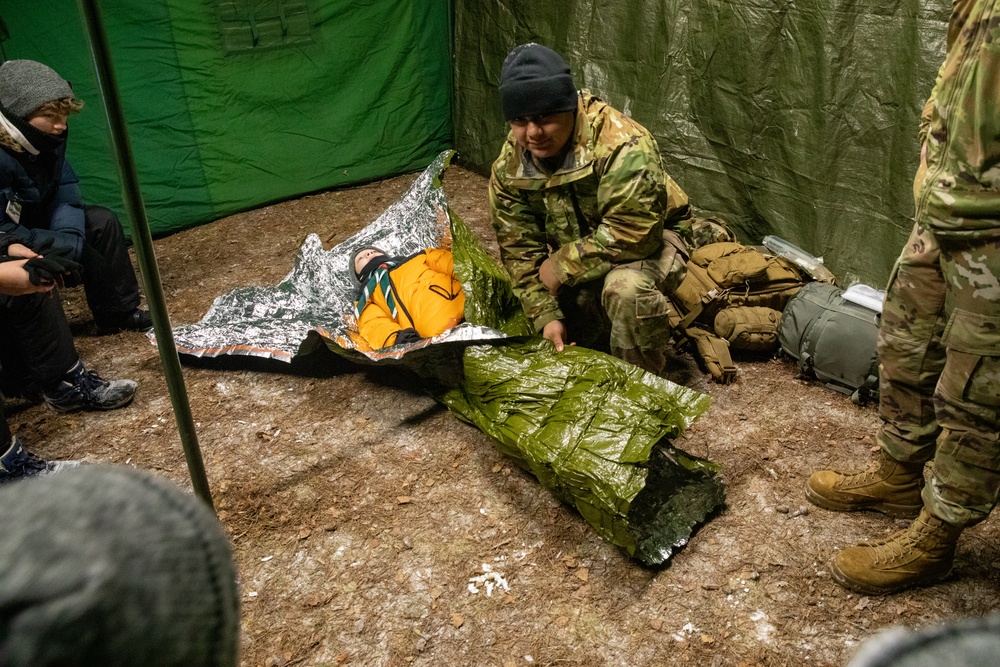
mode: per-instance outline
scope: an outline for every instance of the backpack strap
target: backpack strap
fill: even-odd
[[[812,354],[801,350],[797,363],[800,373],[800,377],[804,379],[811,379],[814,365]]]
[[[726,291],[716,288],[703,295],[699,303],[690,310],[680,322],[679,327],[686,331],[693,323],[705,310],[709,305],[719,300],[726,295]]]
[[[703,329],[692,327],[685,331],[695,341],[697,353],[715,382],[723,384],[730,384],[736,381],[737,369],[732,359],[727,341]]]
[[[863,405],[870,401],[878,400],[879,394],[879,379],[877,375],[868,375],[863,385],[851,394],[851,400],[856,405]]]

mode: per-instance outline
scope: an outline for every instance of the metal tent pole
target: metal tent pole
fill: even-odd
[[[98,0],[77,0],[86,24],[92,55],[122,180],[124,199],[133,229],[132,237],[154,326],[159,353],[194,491],[210,508],[214,507],[187,395],[168,315],[132,152]]]

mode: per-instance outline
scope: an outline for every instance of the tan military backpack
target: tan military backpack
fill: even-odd
[[[761,354],[777,351],[781,312],[786,303],[806,281],[807,277],[791,262],[783,258],[772,256],[734,242],[722,242],[705,245],[692,252],[688,262],[686,276],[671,298],[678,311],[671,320],[680,342],[693,341],[696,354],[716,382],[727,384],[735,381],[737,371],[730,350]]]

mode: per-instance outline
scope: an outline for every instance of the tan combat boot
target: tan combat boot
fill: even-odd
[[[906,529],[883,541],[863,544],[843,550],[834,557],[831,568],[833,580],[844,587],[863,594],[874,595],[890,594],[910,587],[932,584],[945,578],[951,571],[959,537],[963,529],[948,524],[922,509],[918,518]]]
[[[805,493],[807,499],[818,506],[829,510],[840,511],[874,510],[891,516],[907,518],[916,517],[922,507],[921,492],[923,485],[923,463],[898,462],[880,450],[878,458],[864,470],[843,472],[832,470],[815,471],[807,481]]]

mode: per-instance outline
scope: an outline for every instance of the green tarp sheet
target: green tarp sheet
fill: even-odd
[[[811,0],[590,0],[544,3],[521,0],[480,0],[459,2],[455,14],[455,146],[463,160],[487,170],[508,131],[498,110],[497,87],[503,57],[516,44],[536,40],[564,54],[578,83],[634,117],[656,135],[669,172],[702,210],[725,217],[745,242],[759,243],[765,234],[775,234],[820,257],[846,284],[859,280],[882,287],[908,233],[913,210],[911,184],[918,158],[917,131],[919,114],[944,55],[949,0]]]
[[[149,3],[105,0],[103,7],[152,228],[162,233],[283,198],[423,167],[442,149],[453,146],[468,165],[487,171],[507,131],[499,112],[496,91],[502,59],[513,45],[535,39],[564,53],[579,83],[630,114],[656,134],[669,171],[701,210],[727,218],[745,242],[758,243],[766,233],[780,236],[821,257],[844,284],[860,280],[881,288],[909,229],[912,207],[910,183],[917,164],[917,118],[943,56],[949,0],[813,0],[582,0],[546,3],[508,0],[410,2],[406,0],[170,0]],[[10,36],[0,44],[4,58],[36,58],[52,64],[73,82],[90,107],[74,123],[70,154],[82,176],[85,197],[121,210],[107,135],[76,4],[73,0],[3,3],[0,14]]]
[[[149,2],[105,0],[101,4],[150,225],[154,233],[166,233],[269,202],[317,190],[424,168],[451,142],[448,2],[414,2],[407,0],[172,0]],[[82,23],[75,0],[3,1],[0,16],[9,37],[0,43],[4,59],[34,59],[47,63],[73,83],[75,93],[88,105],[71,123],[70,160],[80,176],[85,200],[123,211],[105,118]]]

